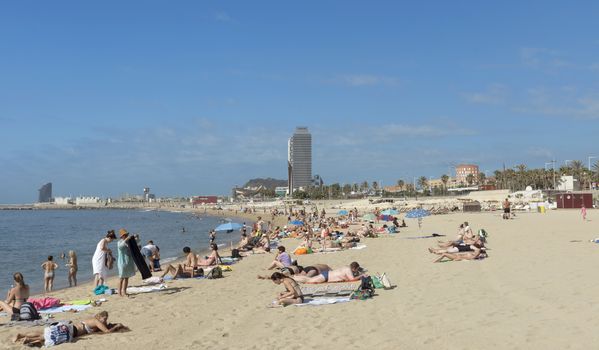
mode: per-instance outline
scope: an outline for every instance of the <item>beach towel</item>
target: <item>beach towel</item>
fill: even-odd
[[[403,237],[403,239],[421,239],[430,238],[439,237],[443,237],[446,235],[434,233],[432,235],[420,236],[407,237]]]
[[[30,298],[29,297],[28,302],[32,303],[36,309],[36,310],[40,310],[55,307],[61,305],[61,301],[58,299],[50,297],[45,297],[43,298]]]
[[[78,312],[86,310],[92,307],[92,305],[65,305],[57,307],[41,310],[38,312],[41,314],[52,314],[56,313],[73,312]]]
[[[160,284],[163,282],[163,278],[156,276],[152,277],[151,277],[142,281],[145,284]]]
[[[348,297],[331,297],[329,298],[319,298],[305,299],[304,303],[298,304],[294,304],[292,305],[299,306],[308,306],[308,305],[312,306],[327,305],[348,302],[352,300]]]
[[[303,295],[308,296],[334,296],[349,295],[360,286],[361,280],[349,282],[322,283],[320,284],[301,284],[300,287]]]
[[[128,287],[127,289],[127,293],[130,294],[134,294],[149,293],[158,291],[163,290],[167,288],[167,285],[163,284],[159,284],[161,285],[148,286],[136,287]]]

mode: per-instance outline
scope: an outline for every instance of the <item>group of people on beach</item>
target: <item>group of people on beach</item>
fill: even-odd
[[[117,244],[117,267],[119,279],[118,295],[126,297],[129,278],[135,275],[135,263],[131,253],[131,249],[130,244],[135,244],[144,258],[149,270],[152,271],[160,271],[160,250],[151,239],[143,248],[138,245],[139,235],[131,235],[125,228],[119,229],[119,238]],[[110,248],[108,246],[111,242],[117,239],[116,234],[114,230],[109,230],[105,236],[97,243],[95,251],[92,258],[92,262],[94,281],[96,287],[104,284],[109,270],[113,268],[115,259]]]
[[[119,323],[115,324],[108,323],[108,314],[105,310],[98,313],[93,317],[75,323],[69,322],[57,322],[50,325],[39,331],[24,333],[18,333],[13,337],[13,342],[31,346],[51,346],[73,341],[75,338],[90,334],[110,333],[129,330],[127,327]],[[21,308],[27,303],[30,296],[30,289],[28,284],[26,284],[23,275],[19,272],[15,272],[13,276],[14,285],[9,291],[5,301],[0,301],[0,311],[5,312],[13,320],[18,320],[21,313]]]
[[[481,259],[487,257],[487,251],[485,246],[486,240],[485,231],[481,229],[477,235],[473,232],[468,222],[459,225],[458,230],[458,234],[454,240],[444,241],[438,241],[438,247],[434,248],[428,248],[429,252],[440,256],[433,261],[435,262],[441,262],[445,259],[452,261],[469,260]]]

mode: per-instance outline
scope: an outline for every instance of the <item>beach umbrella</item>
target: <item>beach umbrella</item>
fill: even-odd
[[[423,209],[415,209],[406,213],[405,217],[408,218],[422,218],[426,216],[430,216],[432,214],[428,211]]]
[[[397,210],[393,209],[388,209],[383,211],[382,210],[381,214],[386,215],[396,215],[400,213]]]
[[[304,222],[299,220],[296,220],[289,222],[290,225],[301,226],[305,225],[304,224]]]
[[[337,214],[341,216],[346,215],[348,215],[348,211],[346,210],[340,210]]]
[[[362,217],[362,219],[366,221],[374,221],[376,219],[376,215],[374,214],[367,214]]]
[[[234,222],[227,222],[216,227],[215,230],[216,231],[231,231],[238,230],[242,228],[242,225]]]

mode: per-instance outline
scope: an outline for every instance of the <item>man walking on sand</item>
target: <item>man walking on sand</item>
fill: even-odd
[[[510,219],[511,204],[508,199],[507,197],[503,203],[503,211],[504,211],[503,215],[503,219]]]

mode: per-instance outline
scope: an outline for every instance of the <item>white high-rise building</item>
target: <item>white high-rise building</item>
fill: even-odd
[[[297,127],[292,137],[289,139],[288,146],[289,186],[290,190],[302,187],[305,188],[311,185],[312,175],[312,139],[307,127]]]

